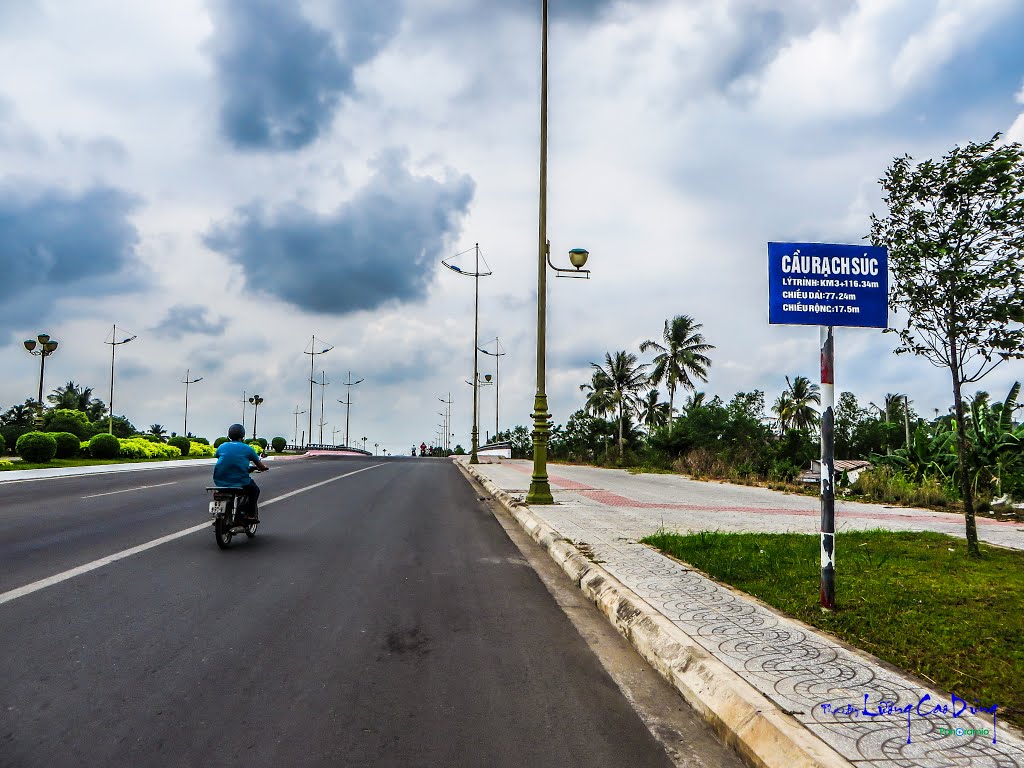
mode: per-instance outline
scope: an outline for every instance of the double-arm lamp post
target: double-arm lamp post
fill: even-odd
[[[352,403],[351,398],[352,387],[361,383],[366,379],[360,379],[354,382],[351,380],[352,375],[349,370],[346,382],[341,383],[347,387],[345,400],[338,400],[338,402],[346,406],[345,435],[345,446],[350,447],[349,436],[350,408]]]
[[[500,357],[507,354],[501,350],[500,340],[496,337],[494,340],[496,347],[494,354],[481,347],[480,352],[495,358],[495,371],[494,378],[496,397],[495,426],[495,435],[494,439],[497,440],[497,436],[499,432],[499,419],[500,405],[499,396],[500,382],[499,367]]]
[[[37,340],[30,339],[23,341],[24,346],[29,353],[40,357],[40,369],[35,421],[37,427],[41,426],[43,419],[43,387],[45,363],[46,358],[54,353],[59,346],[59,342],[52,340],[48,334],[42,333],[37,335]]]
[[[184,422],[183,435],[187,438],[189,435],[187,428],[188,402],[188,396],[189,386],[192,384],[203,380],[203,377],[198,377],[194,379],[190,378],[190,369],[187,369],[185,376],[181,382],[185,384]]]
[[[527,504],[553,504],[553,499],[547,473],[548,438],[550,431],[550,419],[545,388],[546,326],[546,282],[548,265],[560,276],[589,278],[589,270],[584,270],[589,252],[581,248],[572,249],[569,253],[570,262],[575,269],[564,269],[556,267],[550,262],[550,245],[547,239],[546,226],[547,162],[547,129],[548,0],[542,0],[541,108],[539,209],[537,339],[537,389],[534,406],[533,455],[534,464],[530,487],[526,499]]]
[[[479,278],[493,274],[490,269],[484,272],[480,272],[480,250],[478,242],[474,247],[475,259],[474,272],[467,272],[447,260],[442,260],[442,264],[456,273],[474,278],[475,288],[474,315],[474,332],[473,341],[474,351],[473,360],[474,364],[473,383],[474,387],[472,441],[470,464],[479,464],[478,453],[479,437],[477,383],[479,367],[478,362],[479,342],[478,338],[479,330]],[[456,255],[453,259],[469,252],[468,250]]]
[[[334,349],[333,345],[326,346],[317,352],[317,339],[314,334],[311,340],[311,344],[308,351],[303,352],[311,357],[310,387],[309,404],[308,408],[309,420],[309,431],[307,435],[307,442],[311,441],[312,435],[313,393],[313,386],[316,382],[314,376],[314,368],[315,356],[324,354]],[[321,340],[320,344],[325,344]]]
[[[112,422],[114,406],[114,373],[115,353],[116,347],[130,342],[137,338],[137,334],[126,337],[119,341],[117,338],[117,328],[115,323],[111,336],[111,341],[103,343],[111,345],[111,370],[109,400],[108,429],[108,433],[112,435]]]

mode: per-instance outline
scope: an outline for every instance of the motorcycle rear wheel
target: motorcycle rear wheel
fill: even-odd
[[[233,534],[230,527],[227,523],[224,516],[220,516],[215,519],[214,530],[215,538],[219,549],[227,549],[230,545]]]

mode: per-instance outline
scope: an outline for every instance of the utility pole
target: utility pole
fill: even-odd
[[[298,430],[297,426],[298,422],[298,416],[306,413],[306,410],[299,410],[299,406],[297,404],[294,413],[295,421],[295,425],[293,437],[293,445],[298,446],[297,440],[298,438]]]
[[[323,444],[324,409],[324,396],[325,388],[330,382],[326,382],[326,376],[325,371],[322,371],[322,380],[319,382],[312,378],[311,379],[311,391],[313,383],[314,384],[321,386],[321,413],[319,425],[320,426],[319,437],[319,444]]]
[[[333,345],[327,346],[323,349],[317,352],[316,345],[317,340],[314,334],[311,339],[310,350],[303,353],[310,355],[311,359],[310,387],[309,406],[308,410],[309,416],[309,438],[311,441],[312,435],[313,390],[313,384],[317,383],[314,377],[314,366],[315,356],[327,353],[333,349]],[[321,431],[321,443],[322,441],[322,429]],[[321,344],[325,343],[321,341]]]

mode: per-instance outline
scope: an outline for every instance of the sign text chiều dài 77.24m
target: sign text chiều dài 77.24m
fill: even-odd
[[[888,313],[888,278],[887,251],[883,247],[816,243],[773,243],[768,243],[769,311],[769,324],[781,324],[886,328]]]
[[[820,526],[821,558],[820,598],[822,607],[831,611],[835,606],[835,534],[834,491],[835,469],[834,442],[835,359],[834,326],[886,328],[888,317],[888,262],[886,249],[882,247],[815,243],[783,243],[769,242],[768,246],[769,320],[770,324],[818,325],[820,334],[821,389],[821,522]]]

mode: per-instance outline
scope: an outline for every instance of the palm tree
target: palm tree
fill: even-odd
[[[147,433],[156,437],[162,442],[167,431],[161,424],[151,424]]]
[[[786,379],[788,390],[782,394],[776,402],[774,409],[779,416],[780,424],[780,430],[784,432],[786,428],[807,429],[816,426],[820,423],[820,417],[817,410],[812,407],[812,403],[820,405],[820,389],[819,385],[810,381],[807,377],[797,376],[791,381],[787,375]]]
[[[76,410],[86,412],[92,399],[92,388],[81,386],[72,380],[61,387],[56,388],[53,393],[47,396],[47,400],[59,409]]]
[[[656,388],[652,388],[640,402],[640,417],[641,421],[647,428],[648,434],[651,434],[655,428],[663,426],[668,423],[669,410],[669,404],[664,402],[659,402],[659,392]]]
[[[580,385],[579,389],[587,394],[585,405],[585,411],[597,417],[604,417],[615,412],[616,406],[612,392],[613,386],[602,370],[594,370],[590,383]]]
[[[651,383],[656,386],[664,382],[669,392],[669,404],[670,420],[674,410],[674,391],[679,387],[691,390],[695,388],[694,379],[707,382],[707,369],[712,361],[704,354],[715,348],[698,332],[703,326],[687,315],[678,315],[670,321],[665,321],[663,332],[663,344],[653,340],[646,340],[639,346],[642,353],[652,350],[659,352],[653,359],[653,369],[650,376]]]
[[[702,391],[694,391],[684,404],[683,408],[683,412],[689,415],[693,412],[698,411],[705,406],[706,393]]]
[[[638,403],[636,393],[649,384],[649,378],[646,372],[647,365],[639,363],[636,356],[625,351],[618,351],[613,358],[610,353],[606,353],[604,367],[596,363],[591,364],[595,371],[595,375],[591,381],[607,391],[607,395],[601,397],[610,397],[618,413],[619,449],[619,458],[622,458],[624,451],[624,415],[627,409],[635,409]]]

